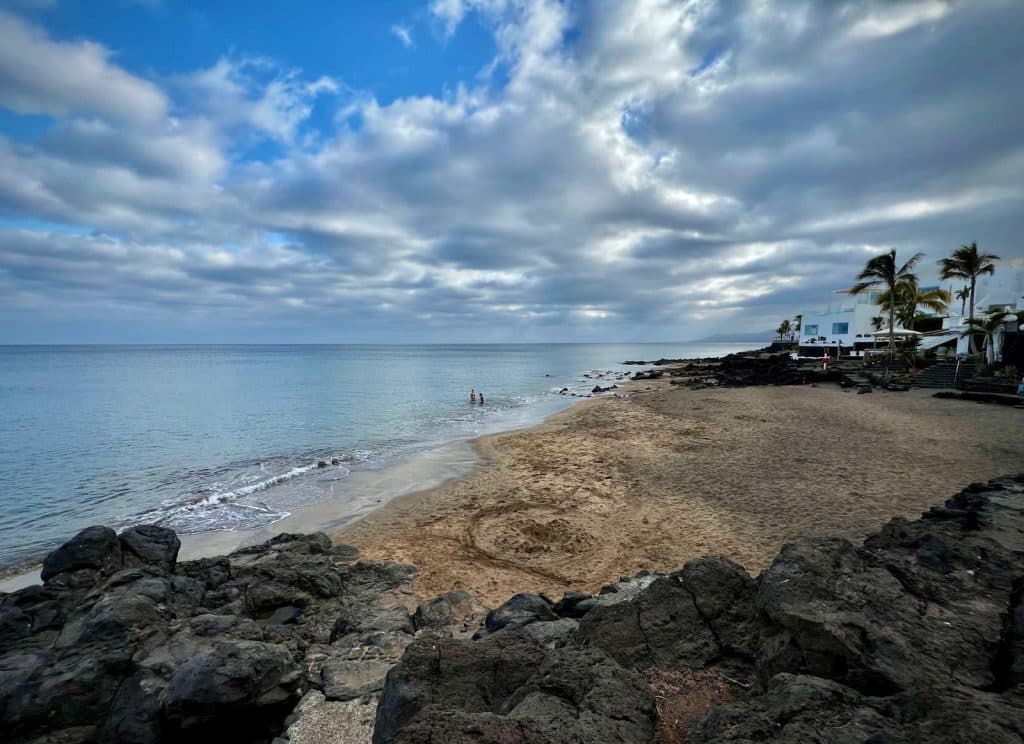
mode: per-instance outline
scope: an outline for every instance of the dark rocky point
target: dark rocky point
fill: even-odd
[[[840,538],[807,538],[790,543],[758,578],[721,556],[697,558],[672,574],[641,573],[604,587],[596,596],[570,591],[557,603],[537,594],[518,594],[492,611],[461,589],[418,604],[409,588],[415,569],[395,563],[358,561],[355,549],[332,545],[326,535],[284,535],[224,557],[177,563],[178,540],[172,531],[148,525],[116,534],[106,528],[89,527],[45,559],[43,584],[0,596],[0,716],[4,741],[40,743],[225,741],[306,744],[297,724],[344,713],[346,701],[376,703],[375,743],[723,742],[1020,742],[1024,737],[1024,479],[1023,475],[973,485],[913,522],[897,517],[859,546]]]

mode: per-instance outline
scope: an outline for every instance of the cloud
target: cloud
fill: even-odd
[[[679,2],[648,0],[566,3],[537,0],[438,0],[428,9],[450,35],[472,14],[494,37],[496,53],[484,75],[468,77],[442,94],[378,100],[370,89],[354,94],[339,81],[252,56],[226,56],[207,69],[183,72],[156,91],[165,104],[140,120],[105,110],[59,107],[61,92],[39,89],[36,110],[53,110],[56,124],[35,141],[0,140],[0,304],[19,317],[121,313],[174,327],[183,318],[234,327],[243,341],[267,327],[327,340],[685,338],[719,328],[761,330],[765,317],[784,317],[816,307],[827,289],[847,286],[868,256],[896,245],[902,254],[924,249],[930,262],[970,239],[1010,260],[1024,258],[1023,103],[1014,93],[1024,72],[1014,28],[1024,21],[1024,7],[996,0],[981,3]],[[338,109],[330,125],[313,124],[315,106]],[[273,142],[272,156],[249,157],[250,144]],[[54,44],[43,33],[20,22],[35,45]],[[112,64],[111,80],[136,77]]]
[[[291,142],[295,137],[299,125],[309,117],[314,103],[319,96],[337,94],[340,85],[330,77],[324,76],[312,81],[304,80],[296,69],[283,69],[272,61],[260,57],[224,58],[219,59],[212,67],[190,74],[183,81],[190,106],[197,113],[211,118],[221,127],[227,129],[249,128],[282,142]]]
[[[397,24],[395,24],[390,27],[390,31],[401,43],[406,49],[415,47],[415,43],[409,27]]]
[[[430,5],[430,12],[437,18],[443,22],[445,35],[450,37],[454,34],[466,13],[466,6],[464,0],[433,0]]]
[[[132,75],[110,62],[111,52],[102,46],[91,42],[55,42],[42,31],[9,14],[0,11],[0,95],[0,105],[22,114],[41,114],[56,116],[78,113],[94,114],[121,121],[154,121],[166,115],[168,102],[162,91],[154,84]]]

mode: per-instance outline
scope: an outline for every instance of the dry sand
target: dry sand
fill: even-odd
[[[558,595],[567,588],[594,591],[603,584],[641,569],[674,570],[701,554],[724,554],[757,573],[771,561],[783,543],[802,535],[843,535],[858,541],[895,515],[913,517],[973,481],[1024,470],[1024,412],[1018,409],[931,398],[925,391],[860,395],[833,387],[766,387],[691,391],[656,382],[632,387],[630,397],[588,400],[532,429],[486,437],[476,443],[486,464],[470,475],[391,502],[361,521],[332,534],[336,541],[355,544],[366,558],[385,558],[414,563],[421,571],[414,588],[424,598],[462,586],[495,605],[519,590]]]

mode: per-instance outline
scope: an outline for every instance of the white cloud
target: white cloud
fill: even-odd
[[[925,23],[936,21],[946,16],[951,10],[950,3],[939,0],[925,0],[921,2],[907,2],[870,7],[864,15],[849,29],[849,35],[856,38],[872,38],[896,35]]]
[[[310,116],[314,101],[321,96],[339,93],[340,87],[337,82],[325,76],[313,81],[304,80],[298,70],[281,68],[269,60],[253,57],[244,57],[239,59],[221,58],[211,67],[192,74],[185,79],[187,93],[195,111],[209,117],[221,128],[249,127],[282,142],[291,142],[295,138],[298,127]]]
[[[642,0],[566,4],[541,0],[438,0],[432,14],[452,34],[471,12],[495,35],[494,75],[466,79],[441,96],[414,95],[381,102],[368,91],[352,97],[339,82],[247,56],[225,57],[208,69],[180,74],[159,96],[165,105],[146,120],[60,106],[60,92],[37,92],[36,110],[55,111],[59,122],[35,142],[0,140],[0,216],[76,225],[80,234],[0,229],[0,301],[41,308],[55,296],[64,308],[118,307],[257,324],[263,319],[304,328],[360,330],[368,339],[403,328],[430,340],[475,337],[482,329],[516,338],[606,338],[625,333],[679,339],[731,318],[758,330],[766,318],[800,311],[826,287],[845,285],[863,264],[866,244],[940,253],[972,239],[1009,259],[1019,252],[1024,207],[1022,105],[1013,94],[1024,69],[1011,28],[1024,18],[1024,7],[1002,3],[950,5],[941,17],[926,3],[857,5],[793,0],[744,4]],[[311,129],[313,106],[337,106],[337,130]],[[275,141],[275,157],[247,162],[239,143]],[[114,81],[134,77],[104,56]],[[53,42],[31,28],[28,37],[45,50]],[[870,19],[876,32],[855,31]]]
[[[409,27],[397,24],[395,24],[390,27],[390,31],[401,43],[406,48],[414,48],[415,43]]]
[[[449,36],[453,35],[465,16],[466,12],[466,8],[463,0],[433,0],[430,5],[430,12],[444,23],[445,29],[445,34]]]
[[[95,114],[122,121],[155,121],[166,115],[168,105],[166,97],[158,87],[119,68],[110,62],[111,52],[102,46],[91,42],[64,42],[51,40],[45,33],[0,10],[0,104],[19,113],[58,116],[75,113]]]

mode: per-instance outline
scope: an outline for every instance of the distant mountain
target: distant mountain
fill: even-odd
[[[704,342],[735,343],[750,341],[754,341],[766,344],[771,342],[777,335],[774,330],[765,330],[757,332],[721,333],[715,334],[693,340],[696,342]]]

